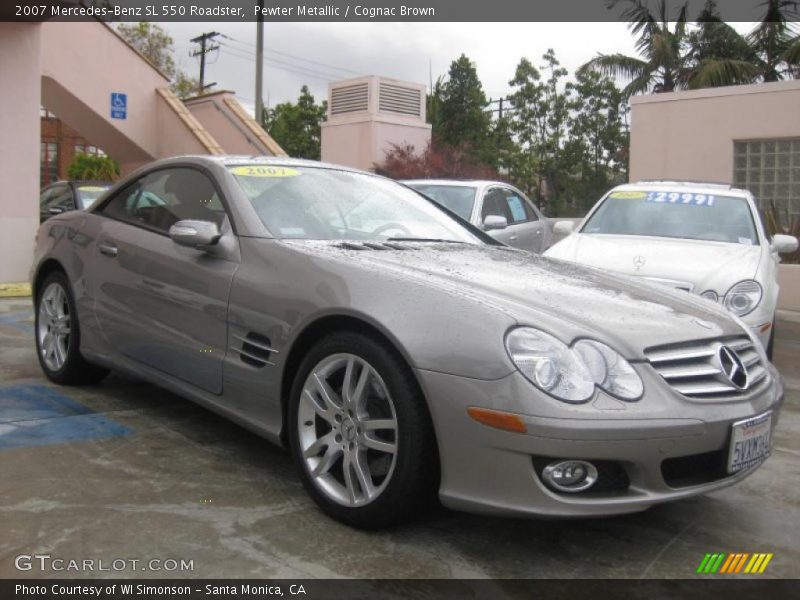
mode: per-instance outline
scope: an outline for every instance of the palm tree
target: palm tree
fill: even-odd
[[[687,20],[686,22],[687,2],[680,7],[674,21],[674,30],[670,30],[670,20],[665,0],[659,0],[657,13],[653,14],[643,0],[608,0],[607,5],[611,10],[623,2],[628,5],[620,15],[629,22],[629,28],[638,38],[635,46],[640,56],[636,57],[628,56],[619,53],[607,55],[600,54],[584,65],[583,69],[595,69],[606,75],[630,81],[622,91],[626,97],[651,90],[655,92],[667,92],[683,88],[688,77],[688,59],[685,49]]]
[[[689,27],[686,16],[688,2],[680,6],[671,31],[666,0],[659,0],[657,13],[653,14],[643,0],[608,0],[607,6],[613,8],[622,3],[627,5],[622,14],[633,34],[638,36],[636,47],[640,57],[631,57],[620,54],[598,55],[581,68],[594,68],[607,75],[629,80],[622,93],[626,96],[649,91],[660,92],[777,80],[797,75],[800,58],[800,38],[789,23],[789,15],[794,14],[800,0],[764,0],[767,9],[763,19],[746,38],[720,19],[715,0],[707,0],[705,7],[698,17],[694,28]]]
[[[768,7],[762,20],[749,35],[745,38],[756,55],[755,62],[760,76],[763,81],[774,81],[795,76],[800,62],[800,35],[790,22],[790,17],[798,15],[798,8],[800,4],[797,0],[766,0],[762,3]]]

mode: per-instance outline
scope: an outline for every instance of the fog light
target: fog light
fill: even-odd
[[[598,480],[598,474],[597,470],[591,463],[581,460],[564,460],[551,463],[545,467],[542,473],[542,477],[546,484],[559,491],[571,493],[584,491],[590,488]]]

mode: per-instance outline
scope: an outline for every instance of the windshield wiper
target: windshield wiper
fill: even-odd
[[[463,244],[467,242],[465,242],[454,240],[438,238],[407,237],[390,237],[385,241],[394,242],[427,242],[446,243],[450,243]]]

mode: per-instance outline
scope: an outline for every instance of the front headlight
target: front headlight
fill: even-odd
[[[610,347],[602,343],[592,340],[583,339],[573,345],[573,351],[577,352],[587,366],[597,386],[615,397],[629,401],[639,400],[643,393],[643,384],[638,374],[627,360]]]
[[[586,402],[592,397],[596,386],[621,399],[631,401],[637,400],[643,394],[643,384],[637,373],[626,359],[607,345],[591,340],[580,340],[571,348],[553,336],[533,328],[521,327],[510,331],[506,338],[506,347],[511,360],[524,376],[538,388],[563,401],[574,403]]]
[[[740,317],[748,314],[754,310],[758,305],[762,297],[762,289],[759,283],[753,280],[745,280],[734,285],[726,294],[724,298],[724,304],[731,312]]]
[[[594,392],[595,385],[591,375],[577,354],[565,344],[553,336],[532,328],[521,327],[511,331],[506,338],[506,348],[511,359],[523,375],[537,387],[561,400],[576,403],[584,402],[590,399]]]

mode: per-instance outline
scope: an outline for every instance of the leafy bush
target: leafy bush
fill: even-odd
[[[119,176],[120,170],[119,165],[116,161],[105,155],[81,154],[76,155],[72,162],[69,166],[67,172],[69,179],[74,180],[88,180],[111,181],[115,180]]]
[[[392,144],[391,149],[387,152],[383,164],[373,165],[376,173],[396,179],[437,178],[460,179],[484,179],[501,180],[500,176],[494,168],[488,165],[476,162],[470,149],[466,144],[455,146],[442,143],[429,143],[423,152],[419,153],[413,146]]]

